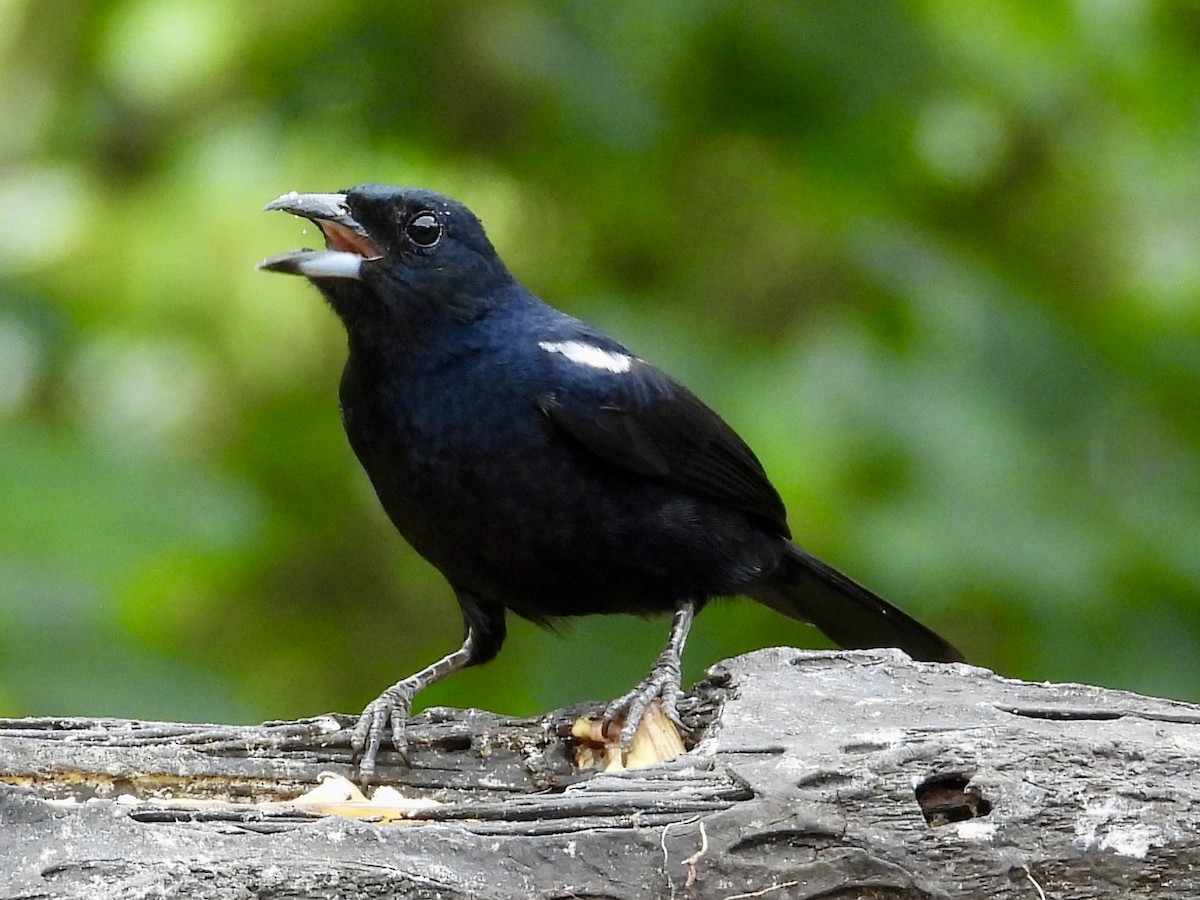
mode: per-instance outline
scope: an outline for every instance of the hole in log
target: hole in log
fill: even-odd
[[[992,809],[991,803],[976,791],[968,788],[969,778],[961,773],[931,776],[915,788],[915,796],[927,823],[933,828],[988,815]]]

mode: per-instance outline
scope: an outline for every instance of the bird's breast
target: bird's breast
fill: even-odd
[[[351,444],[389,514],[408,539],[417,545],[422,533],[431,532],[448,540],[461,539],[472,521],[516,494],[528,494],[553,452],[548,425],[532,397],[500,372],[467,367],[430,373],[408,372],[385,378],[358,369],[352,360],[343,377],[340,398],[343,423]]]

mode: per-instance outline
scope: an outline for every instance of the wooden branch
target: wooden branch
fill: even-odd
[[[522,721],[473,710],[430,709],[411,723],[412,769],[384,754],[378,778],[409,797],[439,800],[438,805],[407,809],[293,803],[327,772],[352,775],[345,716],[246,727],[70,719],[0,720],[0,898],[54,897],[573,898],[935,898],[1200,897],[1200,707],[1086,686],[1022,683],[971,667],[917,663],[893,651],[814,653],[777,647],[721,663],[690,695],[684,718],[698,730],[693,751],[669,763],[614,775],[577,772],[567,734],[579,708]]]

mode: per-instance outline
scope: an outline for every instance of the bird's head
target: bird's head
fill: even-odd
[[[459,202],[429,190],[365,184],[337,193],[287,193],[266,205],[265,210],[279,210],[307,219],[320,229],[327,245],[323,250],[297,249],[259,263],[261,269],[305,276],[322,291],[349,330],[376,329],[392,324],[410,327],[429,319],[473,320],[504,293],[496,288],[512,280],[474,214]]]

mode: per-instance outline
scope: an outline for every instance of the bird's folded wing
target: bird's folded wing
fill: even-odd
[[[639,359],[636,371],[619,375],[599,375],[586,386],[562,387],[541,397],[538,404],[552,422],[605,462],[697,496],[724,503],[764,520],[775,531],[789,537],[784,506],[757,458],[741,438],[714,412],[682,386]]]

